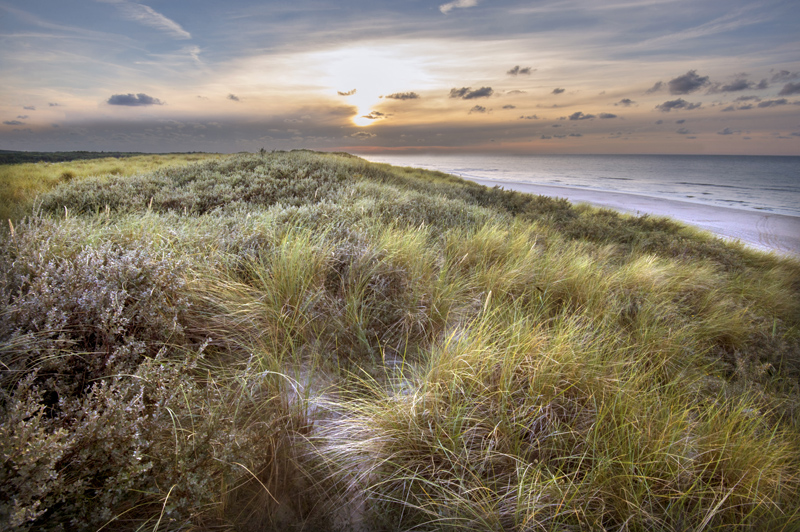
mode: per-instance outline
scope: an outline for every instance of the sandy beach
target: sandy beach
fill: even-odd
[[[471,178],[475,182],[489,187],[498,186],[511,190],[540,195],[564,198],[574,203],[585,203],[639,215],[646,214],[669,217],[714,233],[719,236],[740,241],[755,248],[800,257],[800,217],[727,208],[633,194],[524,183],[518,182],[488,180]]]

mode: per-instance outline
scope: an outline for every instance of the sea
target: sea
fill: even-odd
[[[635,194],[701,204],[800,217],[800,156],[664,155],[516,155],[370,154],[361,156],[369,161],[441,171],[463,177],[495,181],[500,187],[505,182],[513,182]]]

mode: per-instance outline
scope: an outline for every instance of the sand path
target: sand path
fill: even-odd
[[[544,185],[507,181],[499,181],[471,178],[474,182],[491,187],[498,185],[506,189],[540,195],[564,198],[574,203],[585,203],[614,209],[634,214],[647,214],[670,217],[730,239],[737,240],[756,248],[800,257],[800,217],[763,212],[748,211],[634,194]]]

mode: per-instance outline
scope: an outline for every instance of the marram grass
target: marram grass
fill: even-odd
[[[185,166],[71,179],[18,206],[20,214],[4,232],[0,257],[0,417],[0,519],[12,530],[100,529],[660,531],[795,530],[800,526],[800,265],[796,260],[734,246],[666,219],[629,216],[476,185],[445,174],[373,164],[345,154],[281,153],[241,155]]]

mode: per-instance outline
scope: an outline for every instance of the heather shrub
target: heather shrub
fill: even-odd
[[[60,397],[79,395],[96,379],[109,375],[134,372],[143,356],[153,356],[167,343],[180,343],[183,339],[182,319],[187,307],[182,270],[186,267],[179,259],[158,253],[144,240],[128,248],[110,241],[63,250],[56,234],[48,234],[48,225],[31,225],[6,242],[2,259],[4,268],[0,282],[0,296],[4,306],[3,319],[0,325],[5,367],[4,384],[36,368],[48,391]]]

